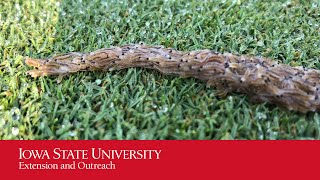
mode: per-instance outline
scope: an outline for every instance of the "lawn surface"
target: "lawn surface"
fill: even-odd
[[[320,23],[319,2],[306,0],[277,1],[243,0],[203,1],[152,1],[144,0],[137,2],[108,0],[104,1],[90,0],[68,0],[64,1],[48,0],[1,0],[0,5],[0,139],[320,139],[320,119],[318,113],[299,114],[265,104],[256,105],[249,103],[247,97],[239,94],[231,94],[225,98],[216,98],[217,91],[192,78],[187,79],[171,76],[165,76],[155,71],[135,68],[114,72],[84,72],[71,75],[58,84],[56,76],[33,79],[24,73],[30,69],[23,64],[26,56],[38,58],[71,51],[87,52],[112,45],[143,42],[153,45],[162,45],[183,50],[210,49],[218,51],[269,57],[294,66],[299,65],[320,69]]]

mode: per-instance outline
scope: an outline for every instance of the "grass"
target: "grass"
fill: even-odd
[[[166,76],[154,71],[135,68],[114,72],[83,72],[66,77],[59,85],[56,77],[48,77],[33,79],[25,74],[28,69],[23,63],[25,56],[38,57],[45,57],[64,52],[75,51],[87,52],[112,45],[121,45],[143,41],[148,44],[172,47],[182,50],[210,49],[218,51],[269,57],[294,66],[299,65],[320,69],[320,15],[318,9],[320,5],[318,1],[301,0],[281,1],[236,0],[210,1],[152,1],[144,0],[135,2],[108,0],[104,1],[90,0],[70,0],[61,2],[56,0],[24,0],[5,0],[0,2],[0,139],[320,139],[320,119],[318,113],[303,114],[292,112],[267,104],[256,105],[249,103],[247,97],[237,94],[231,94],[225,98],[217,98],[215,89],[207,88],[205,84],[194,79],[183,79],[178,77]]]

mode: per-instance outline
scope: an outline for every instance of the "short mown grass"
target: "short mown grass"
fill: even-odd
[[[182,50],[211,49],[217,51],[268,57],[293,66],[299,65],[320,69],[320,5],[318,1],[300,0],[282,1],[236,0],[206,1],[170,1],[154,1],[78,0],[59,1],[55,0],[5,0],[0,2],[0,139],[320,139],[320,119],[318,113],[302,114],[288,111],[269,104],[251,104],[245,95],[231,94],[225,98],[219,98],[215,89],[206,87],[204,83],[191,78],[185,79],[172,76],[165,76],[156,71],[134,68],[113,72],[83,72],[68,76],[58,85],[56,77],[44,77],[33,79],[24,73],[31,68],[25,67],[24,60],[26,56],[39,58],[72,51],[89,52],[100,48],[142,42],[153,45],[162,45]]]

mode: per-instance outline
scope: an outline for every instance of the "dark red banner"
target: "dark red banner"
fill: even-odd
[[[278,179],[282,178],[287,179],[304,179],[313,178],[318,176],[318,162],[320,162],[320,141],[0,141],[0,171],[3,177],[31,179],[44,179],[71,178],[85,179],[92,178],[133,179],[171,179],[175,178],[184,179],[196,179],[200,178],[223,179]]]

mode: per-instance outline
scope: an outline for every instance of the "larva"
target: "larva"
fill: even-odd
[[[201,50],[186,52],[179,51],[171,48],[165,48],[161,46],[150,46],[142,44],[136,44],[117,47],[104,48],[90,53],[79,53],[73,52],[56,56],[46,59],[37,59],[27,58],[25,63],[36,68],[26,72],[33,77],[52,75],[65,75],[79,71],[116,70],[132,67],[139,67],[153,69],[157,70],[164,74],[170,74],[185,77],[193,77],[204,81],[226,94],[230,92],[237,92],[245,94],[254,102],[266,102],[280,106],[288,109],[305,113],[309,111],[320,111],[320,70],[308,69],[301,67],[292,67],[288,65],[278,63],[269,59],[242,55],[238,56],[230,54],[223,54],[209,50]]]

